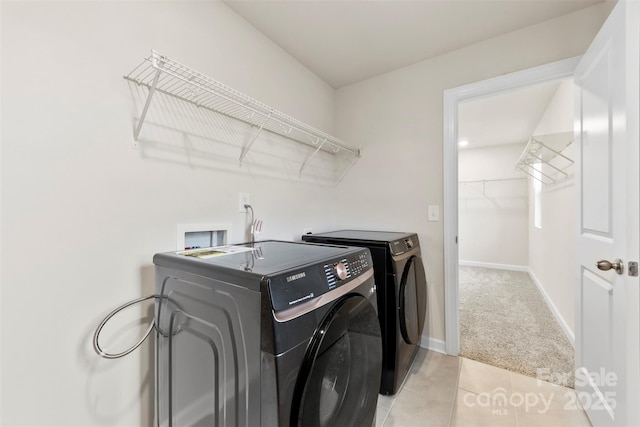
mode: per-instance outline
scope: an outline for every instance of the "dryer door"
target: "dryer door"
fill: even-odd
[[[325,317],[315,332],[307,348],[295,387],[291,415],[290,426],[371,426],[374,420],[381,377],[382,357],[381,335],[376,310],[364,296],[352,294],[344,297],[335,304]]]
[[[427,289],[424,268],[420,257],[415,255],[410,257],[405,265],[400,283],[398,301],[398,309],[401,335],[406,343],[417,345],[422,334],[426,314],[427,298]]]

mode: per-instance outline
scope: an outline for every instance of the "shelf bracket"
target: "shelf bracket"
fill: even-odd
[[[539,161],[538,163],[543,164],[555,170],[559,173],[562,173],[565,177],[568,174],[561,169],[553,165],[548,161],[543,160],[543,158],[535,155],[534,154],[530,154],[531,157],[533,157]],[[562,154],[556,153],[558,154],[565,158],[567,157],[560,155]],[[526,166],[531,167],[530,163]],[[572,163],[574,162],[568,159],[566,160],[568,160]]]
[[[357,149],[354,155],[353,159],[349,165],[342,173],[338,179],[337,182],[341,182],[342,180],[355,164],[361,156],[360,149]]]
[[[327,140],[326,136],[324,139],[318,146],[311,156],[304,162],[299,171],[299,176],[301,176],[302,172],[305,168],[320,150]]]
[[[161,63],[157,69],[151,86],[142,112],[134,133],[134,140],[137,141],[148,110],[158,82],[161,72]]]
[[[523,164],[519,166],[519,170],[523,172],[531,177],[536,180],[543,183],[543,184],[548,185],[555,183],[556,179],[552,176],[546,173],[542,172],[542,170],[534,168],[532,164]],[[533,171],[539,173],[540,177],[536,176],[535,173],[529,172],[528,168],[529,169],[533,169]],[[549,180],[549,182],[545,182],[541,177],[543,177]],[[558,170],[560,172],[567,176],[567,175],[564,171]],[[538,164],[546,164],[553,167],[553,166],[546,163],[541,162]],[[558,169],[555,166],[554,169]],[[534,156],[532,157],[539,158]]]
[[[555,180],[555,179],[550,176],[539,171],[540,175],[548,179],[549,181],[550,182],[546,182],[542,179],[534,175],[534,174],[523,168],[518,169],[523,172],[532,178],[546,185],[554,184]]]
[[[268,123],[273,113],[274,112],[270,112],[268,116],[266,118],[253,137],[251,141],[247,144],[245,146],[242,150],[239,160],[241,164],[244,158],[251,148],[254,143],[266,124]]]
[[[575,162],[568,157],[544,144],[544,143],[535,139],[533,140],[538,143],[541,147],[543,147],[548,150],[555,154],[557,156],[559,156],[563,158],[572,164]]]

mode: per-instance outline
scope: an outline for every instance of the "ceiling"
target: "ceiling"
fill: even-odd
[[[467,149],[498,145],[526,143],[540,121],[551,99],[560,85],[560,81],[553,81],[503,93],[491,97],[474,100],[459,104],[458,118],[459,124],[458,134],[460,141],[468,141],[468,145],[462,149]]]
[[[228,6],[332,87],[337,89],[400,68],[506,33],[591,6],[604,0],[286,0],[225,0]],[[461,104],[459,114],[459,137],[470,141],[468,148],[527,142],[560,83],[553,82]]]
[[[590,6],[603,0],[305,0],[228,0],[224,3],[331,86],[338,88],[366,79],[512,31]]]

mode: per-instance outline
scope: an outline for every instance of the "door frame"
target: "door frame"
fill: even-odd
[[[444,262],[445,320],[445,350],[447,354],[457,356],[460,350],[458,276],[458,194],[458,104],[464,101],[486,97],[540,83],[572,77],[581,56],[567,59],[446,90],[443,94],[443,132],[444,216]]]

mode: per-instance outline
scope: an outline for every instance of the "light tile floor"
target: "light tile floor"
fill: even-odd
[[[394,396],[379,396],[376,427],[471,427],[482,426],[495,427],[499,426],[520,427],[530,426],[559,427],[591,427],[590,423],[584,412],[575,406],[576,398],[573,390],[548,383],[468,359],[444,355],[436,352],[420,349],[411,370],[399,392]]]

